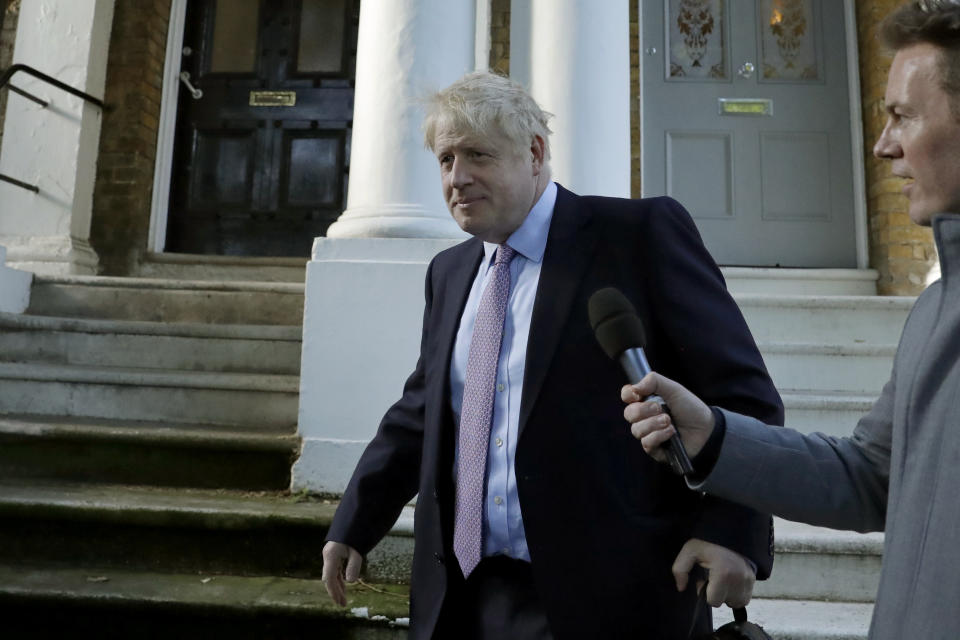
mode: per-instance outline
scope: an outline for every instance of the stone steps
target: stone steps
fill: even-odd
[[[783,600],[772,600],[756,598],[747,607],[749,619],[761,625],[769,635],[777,640],[866,640],[873,608],[870,603],[826,602]],[[727,606],[714,611],[714,625],[719,626],[733,620],[732,612]]]
[[[883,547],[883,533],[860,533],[827,529],[775,518],[775,561],[771,578],[756,584],[755,593],[758,598],[843,602],[872,602],[878,589]]]
[[[730,291],[735,294],[797,295],[811,296],[876,296],[878,272],[872,269],[807,269],[793,268],[721,267],[721,271]]]
[[[144,262],[139,265],[137,277],[142,278],[203,281],[226,281],[287,282],[304,283],[307,258],[260,257],[162,253],[147,253]]]
[[[403,640],[407,636],[408,596],[406,587],[391,585],[350,585],[347,590],[348,606],[340,609],[331,603],[320,580],[270,576],[208,575],[196,572],[164,573],[93,567],[82,568],[0,564],[0,609],[5,637],[27,638],[95,637],[100,638],[230,638],[234,640],[262,640],[266,638],[362,640]],[[366,609],[366,618],[351,613],[351,609]]]
[[[829,392],[843,392],[864,393],[877,395],[889,378],[897,344],[858,343],[854,344],[793,343],[762,342],[758,345],[772,379],[778,389],[786,389]]]
[[[301,501],[283,493],[256,493],[216,490],[176,489],[38,481],[16,482],[0,482],[0,563],[28,562],[38,565],[86,566],[153,571],[319,578],[321,573],[323,540],[336,506],[314,500]]]
[[[297,421],[299,382],[298,376],[282,375],[105,367],[92,368],[80,365],[55,365],[28,363],[0,363],[0,414],[22,414],[87,417],[141,421],[163,421],[258,426],[275,432],[292,433]]]
[[[0,313],[0,361],[116,367],[179,369],[198,371],[247,372],[298,375],[302,330],[300,326],[260,325],[222,325],[51,317]]]
[[[299,325],[302,321],[304,286],[298,283],[285,283],[174,280],[139,278],[121,278],[90,276],[36,276],[31,292],[30,304],[26,312],[31,315],[194,323]]]
[[[764,294],[734,294],[735,298],[757,342],[822,344],[896,344],[909,311],[916,299],[912,297],[768,295]]]
[[[49,416],[0,416],[0,477],[6,478],[83,481],[176,487],[219,488],[225,487],[248,490],[287,490],[290,482],[290,468],[299,450],[299,440],[293,432],[288,435],[268,433],[261,430],[206,425],[83,419],[75,417],[57,418]]]
[[[831,392],[779,389],[786,413],[786,426],[805,433],[819,432],[838,437],[850,436],[858,420],[870,410],[879,395],[879,390],[875,393]]]

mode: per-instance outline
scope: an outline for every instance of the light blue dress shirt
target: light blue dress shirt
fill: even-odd
[[[530,561],[518,496],[514,463],[517,443],[521,397],[529,330],[551,220],[557,195],[557,185],[551,182],[519,228],[506,241],[517,253],[510,265],[511,287],[499,357],[492,422],[487,460],[483,523],[483,555],[488,556],[502,554],[518,559]],[[461,319],[452,355],[450,373],[452,409],[458,429],[463,394],[465,373],[478,305],[489,278],[497,245],[484,242],[484,255],[470,291]]]

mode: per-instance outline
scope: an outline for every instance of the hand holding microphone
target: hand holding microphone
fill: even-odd
[[[623,414],[631,424],[631,433],[640,440],[648,454],[661,461],[667,459],[676,474],[691,475],[693,469],[684,446],[685,441],[696,455],[712,432],[714,419],[711,410],[694,395],[677,383],[657,374],[652,374],[644,353],[645,337],[643,326],[632,305],[618,289],[604,288],[594,293],[588,302],[589,319],[597,340],[607,355],[620,362],[633,386],[625,386],[621,394],[624,401],[630,403]],[[683,430],[683,442],[674,435],[670,407],[674,407]]]

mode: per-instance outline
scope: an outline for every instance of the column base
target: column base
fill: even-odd
[[[465,239],[469,236],[459,228],[452,218],[448,215],[442,217],[430,214],[427,210],[418,205],[404,205],[400,204],[374,207],[353,207],[345,211],[338,220],[327,229],[327,238],[381,238],[430,239]]]
[[[303,441],[302,453],[293,468],[292,489],[328,493],[342,493],[366,444],[374,436],[385,411],[401,396],[403,384],[416,365],[420,347],[426,266],[436,253],[459,242],[453,240],[361,238],[325,238],[316,238],[306,277],[298,431]]]
[[[8,264],[12,267],[40,275],[96,275],[98,271],[99,259],[95,251],[87,241],[69,236],[54,236],[24,237],[9,236],[0,238],[0,242],[8,247]]]

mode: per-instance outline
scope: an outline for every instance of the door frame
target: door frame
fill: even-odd
[[[868,225],[867,218],[865,174],[865,155],[860,86],[860,78],[855,0],[843,0],[845,20],[850,131],[853,181],[854,213],[857,269],[869,269]],[[638,9],[638,30],[640,59],[639,68],[638,86],[640,98],[640,144],[643,144],[645,129],[645,117],[643,83],[643,56],[646,47],[643,38],[643,0],[636,0]],[[644,189],[645,181],[641,180],[641,193],[646,196]]]
[[[161,102],[161,111],[159,120],[148,241],[148,252],[157,253],[164,252],[166,238],[175,135],[179,94],[181,85],[179,77],[186,18],[187,0],[172,0],[165,58]]]

